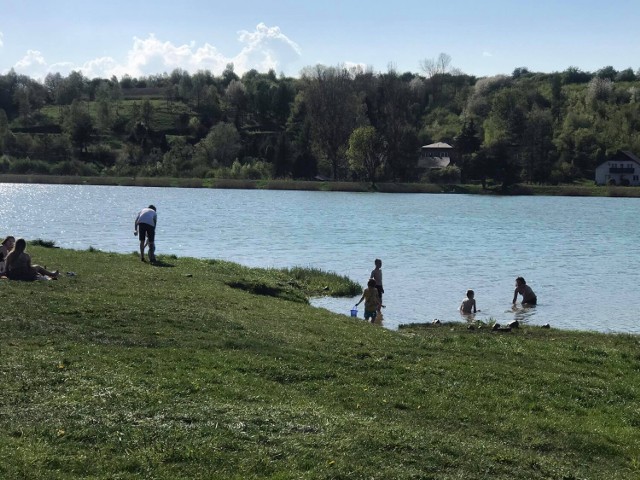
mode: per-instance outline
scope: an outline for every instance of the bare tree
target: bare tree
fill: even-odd
[[[452,60],[450,55],[444,53],[440,53],[438,57],[434,59],[424,59],[420,62],[420,66],[422,70],[425,74],[427,78],[432,78],[438,75],[443,75],[447,73]]]
[[[432,98],[435,100],[438,95],[441,91],[444,80],[444,76],[448,73],[451,62],[451,56],[445,53],[440,53],[436,59],[425,59],[420,62],[421,68],[430,82],[432,87]]]

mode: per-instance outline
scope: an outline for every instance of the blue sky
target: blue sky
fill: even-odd
[[[288,76],[298,76],[302,67],[314,65],[359,64],[383,73],[391,65],[400,72],[420,72],[420,62],[445,52],[452,57],[451,65],[470,75],[483,76],[510,74],[517,66],[544,72],[561,71],[572,65],[589,72],[610,65],[619,70],[640,67],[640,0],[441,0],[398,0],[394,1],[328,0],[239,0],[160,0],[150,1],[0,0],[0,73],[13,69],[37,79],[57,70],[66,76],[71,70],[80,70],[90,78],[130,75],[135,77],[166,72],[179,68],[193,72],[207,69],[218,75],[230,61],[239,75],[252,68],[262,71],[273,69]]]

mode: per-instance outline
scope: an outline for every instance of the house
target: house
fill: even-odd
[[[637,156],[630,152],[620,150],[605,162],[596,167],[595,172],[595,183],[598,185],[631,185],[636,186],[640,185],[640,160]]]
[[[417,167],[429,171],[435,169],[440,169],[454,164],[455,158],[455,149],[449,144],[441,142],[426,145],[421,147]]]

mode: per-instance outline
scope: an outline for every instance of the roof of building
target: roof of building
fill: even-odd
[[[640,157],[639,159],[636,155],[629,151],[619,151],[623,154],[629,158],[630,160],[635,161],[635,162],[640,164]]]
[[[441,142],[437,142],[435,143],[423,146],[420,148],[436,148],[440,149],[447,148],[451,149],[454,148],[450,145],[446,143]]]
[[[622,156],[627,157],[627,161],[632,161],[640,165],[640,158],[633,153],[629,151],[626,151],[620,150],[603,162],[600,163],[596,168],[601,166],[613,160],[616,160],[616,158]]]

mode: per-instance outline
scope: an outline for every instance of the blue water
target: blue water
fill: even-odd
[[[556,328],[640,333],[636,302],[640,275],[640,234],[637,224],[640,199],[560,197],[499,197],[456,195],[356,193],[44,185],[0,184],[0,234],[54,240],[58,246],[76,249],[96,248],[101,250],[128,253],[137,250],[137,238],[133,236],[133,223],[137,210],[152,203],[158,207],[157,254],[226,259],[250,266],[271,267],[311,266],[343,274],[365,285],[376,258],[382,258],[385,292],[384,326],[393,330],[402,323],[462,320],[457,309],[467,289],[475,289],[480,320],[495,319],[502,323],[516,319],[533,324],[549,323]],[[513,311],[511,303],[516,276],[524,276],[539,298],[539,305],[533,309]],[[356,299],[317,299],[312,303],[348,316]]]

